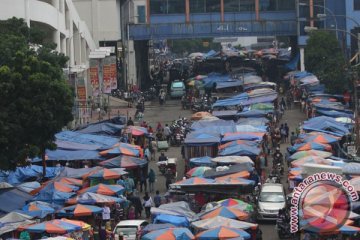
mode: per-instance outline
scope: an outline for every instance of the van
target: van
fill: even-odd
[[[115,239],[119,239],[120,234],[121,235],[125,237],[125,239],[130,240],[135,240],[139,239],[141,232],[142,228],[144,228],[147,224],[148,226],[148,222],[144,220],[123,220],[125,221],[120,221],[116,226],[113,233],[115,237]]]
[[[184,94],[185,96],[186,91],[185,84],[181,81],[174,81],[171,83],[170,92],[170,97],[173,98],[181,98]]]

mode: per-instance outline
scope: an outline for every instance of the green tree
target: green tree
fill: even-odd
[[[55,134],[60,131],[66,124],[72,120],[73,92],[64,80],[63,69],[67,61],[67,57],[55,51],[54,44],[47,44],[42,41],[44,34],[38,29],[28,28],[22,19],[14,18],[0,22],[0,66],[0,169],[13,169],[18,165],[22,165],[27,157],[42,156],[43,160],[44,172],[46,167],[45,160],[45,149],[55,149]]]
[[[335,35],[327,31],[315,31],[310,34],[305,51],[305,63],[307,71],[311,72],[317,76],[322,83],[324,83],[329,92],[334,93],[342,93],[344,89],[346,89],[348,85],[346,70],[346,62],[343,54]]]

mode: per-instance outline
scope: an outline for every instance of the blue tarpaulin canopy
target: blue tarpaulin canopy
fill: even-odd
[[[243,118],[239,119],[236,123],[238,125],[244,125],[261,126],[265,126],[269,121],[270,120],[264,117],[259,117],[261,118]]]
[[[226,142],[238,140],[258,141],[261,141],[263,138],[265,134],[266,133],[252,132],[237,132],[233,133],[226,133],[221,140],[221,142]]]
[[[10,183],[10,184],[14,185],[22,183],[31,178],[34,178],[41,177],[43,169],[42,166],[32,165],[31,166],[23,167],[17,167],[15,171],[10,172],[6,178],[6,182]],[[46,170],[46,177],[48,178],[52,178],[56,176],[61,170],[61,168],[53,167],[47,167]]]
[[[242,145],[234,145],[236,146],[227,147],[221,150],[220,151],[218,155],[221,156],[255,156],[259,155],[261,151],[260,148],[253,146],[249,146],[244,144]]]
[[[33,196],[27,193],[21,191],[17,189],[1,189],[0,192],[0,211],[6,213],[12,212],[13,211],[19,209],[25,205],[27,201],[30,201],[33,197]]]
[[[230,120],[231,121],[223,120],[216,120],[214,121],[198,121],[193,123],[191,127],[191,129],[195,131],[196,132],[206,133],[214,135],[218,135],[223,134],[227,132],[232,132],[236,130],[236,127],[234,122]]]
[[[101,123],[97,123],[91,124],[84,128],[76,131],[76,132],[89,134],[104,135],[112,136],[113,135],[118,135],[124,127],[124,125],[119,125],[107,122],[103,122]]]
[[[251,118],[258,117],[264,117],[269,113],[274,112],[271,110],[251,110],[247,111],[238,113],[237,114],[238,117],[244,117],[242,118],[253,117]]]
[[[319,117],[312,118],[309,120],[304,122],[303,129],[307,131],[315,131],[327,133],[337,136],[343,136],[349,134],[349,130],[344,126],[344,124],[338,122],[333,118],[325,116],[321,116]]]
[[[246,100],[241,102],[242,107],[243,106],[247,106],[258,103],[268,103],[273,102],[276,98],[277,100],[277,94],[272,94],[272,95],[256,97],[252,97]]]
[[[353,114],[351,113],[347,113],[343,111],[330,110],[316,109],[316,112],[322,115],[323,115],[336,118],[339,117],[345,117],[352,118],[353,116]]]
[[[210,160],[213,158],[206,156],[203,157],[193,158],[190,159],[190,165],[195,166],[211,166],[209,167],[216,165],[215,163]]]
[[[195,146],[200,145],[198,146],[205,145],[215,145],[219,143],[220,143],[220,136],[216,136],[206,133],[195,132],[193,133],[188,134],[184,142],[187,145],[191,145]]]
[[[190,224],[186,217],[181,216],[177,216],[165,214],[158,214],[154,219],[154,223],[169,223],[179,227],[189,227],[190,225]]]
[[[234,87],[238,87],[242,85],[242,81],[226,81],[224,82],[218,82],[216,88],[217,89],[229,88]]]
[[[103,150],[111,148],[114,145],[119,142],[118,138],[115,137],[105,136],[96,135],[70,131],[64,131],[55,135],[56,139],[62,141],[78,143],[83,144],[87,144],[100,146],[100,149],[104,149]]]
[[[98,152],[97,151],[85,150],[78,150],[74,151],[66,150],[58,150],[60,149],[52,151],[48,150],[46,151],[47,161],[58,161],[62,160],[66,161],[85,160],[104,160],[104,158],[100,156]],[[42,160],[35,160],[32,162],[37,162]]]

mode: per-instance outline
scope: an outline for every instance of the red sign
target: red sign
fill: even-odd
[[[116,89],[117,87],[117,70],[116,63],[114,63],[110,65],[111,71],[110,69],[111,73],[111,89]]]
[[[99,80],[98,71],[98,66],[93,66],[89,68],[90,74],[90,80],[93,90],[93,96],[98,96],[100,92]]]
[[[111,70],[111,65],[104,65],[103,68],[103,82],[104,90],[103,88],[104,93],[111,93],[111,76],[112,78],[111,73],[112,75]]]
[[[77,86],[77,96],[79,103],[84,103],[82,104],[86,103],[86,90],[85,86]]]

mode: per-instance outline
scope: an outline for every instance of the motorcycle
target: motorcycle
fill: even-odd
[[[295,238],[294,234],[290,232],[290,223],[285,221],[284,220],[282,217],[278,217],[276,221],[276,226],[278,237],[281,239],[295,239]]]

